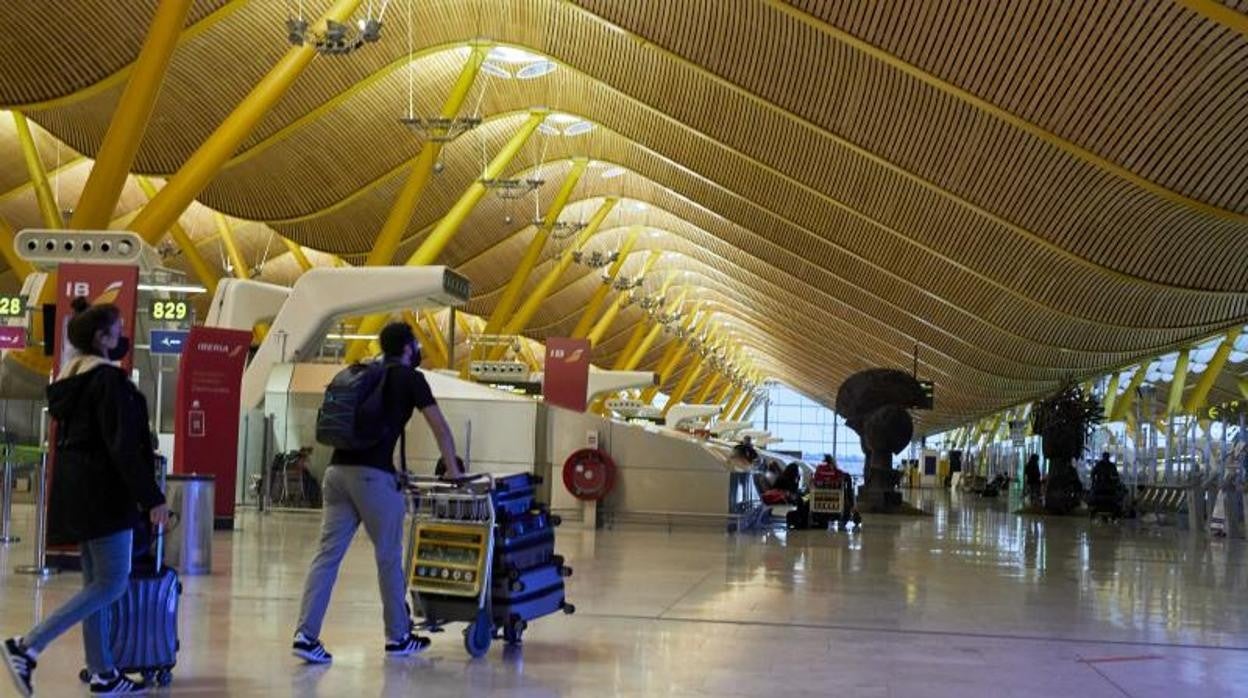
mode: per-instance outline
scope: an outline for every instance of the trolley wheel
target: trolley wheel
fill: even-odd
[[[503,638],[508,645],[519,645],[522,641],[522,635],[527,627],[527,623],[522,620],[517,620],[505,625],[503,633]]]
[[[556,554],[552,556],[551,560],[552,564],[560,567],[564,566],[565,560],[564,556]]]
[[[465,631],[465,649],[472,658],[482,658],[488,651],[493,638],[492,619],[483,611],[479,611],[476,619],[470,623]]]
[[[571,577],[573,573],[573,571],[571,567],[560,565],[558,568],[558,572],[559,576],[564,578]]]
[[[173,677],[171,670],[166,669],[159,672],[156,677],[157,686],[166,687],[172,683]]]
[[[561,526],[562,521],[561,516],[556,514],[551,514],[549,517],[550,524],[555,527]]]
[[[144,685],[150,687],[156,685],[157,681],[157,671],[141,671],[141,678],[143,679]]]
[[[563,613],[570,615],[575,613],[576,609],[575,605],[565,602],[560,607]]]
[[[86,668],[80,669],[80,671],[78,676],[81,682],[85,684],[90,682],[90,671]]]

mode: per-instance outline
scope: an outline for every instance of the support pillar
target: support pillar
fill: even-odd
[[[417,207],[440,155],[444,143],[432,140],[424,143],[419,156],[414,161],[406,181],[398,194],[365,262],[365,266],[379,266],[389,264]],[[470,54],[440,112],[440,118],[449,119],[456,117],[473,85],[483,62],[491,47],[487,44],[473,44]]]
[[[104,229],[111,217],[131,169],[161,88],[166,71],[192,4],[192,0],[162,0],[157,7],[142,47],[119,100],[69,225],[72,229]]]
[[[218,275],[214,269],[200,253],[197,247],[180,223],[175,220],[169,228],[169,233],[181,251],[195,277],[206,287],[209,298],[214,294],[218,281]],[[154,184],[146,177],[140,176],[136,178],[137,183],[149,200],[158,194]]]
[[[633,226],[629,231],[625,240],[618,252],[618,258],[609,267],[604,280],[591,296],[575,328],[571,334],[571,338],[585,338],[588,334],[619,273],[636,243],[641,231],[641,226]]]
[[[279,236],[284,244],[292,255],[303,272],[309,271],[313,266],[303,249],[300,245],[289,239],[283,236]]]
[[[306,44],[288,49],[284,56],[249,93],[234,110],[169,180],[167,184],[133,221],[132,229],[150,244],[158,240],[194,199],[220,171],[223,166],[314,58],[317,53],[313,45]],[[337,0],[314,26],[323,32],[328,20],[345,24],[363,0]]]
[[[549,113],[544,110],[534,110],[516,133],[488,165],[481,178],[472,184],[433,229],[407,261],[405,266],[423,266],[432,264],[459,230],[463,222],[487,191],[483,180],[497,179],[520,151]],[[388,316],[384,314],[366,316],[360,323],[361,334],[375,334],[382,328]],[[366,347],[359,342],[353,342],[346,353],[347,362],[358,361],[363,355]]]
[[[214,212],[213,215],[218,232],[226,248],[227,254],[233,268],[233,274],[236,278],[245,280],[249,278],[249,271],[248,266],[236,243],[229,223],[225,216],[219,212]]]
[[[15,110],[11,112],[15,123],[19,144],[37,200],[43,225],[49,229],[59,229],[64,227],[62,216],[49,183],[46,173],[26,117],[20,112]]]
[[[1241,329],[1237,327],[1229,330],[1213,356],[1189,397],[1185,405],[1185,411],[1191,414],[1195,414],[1206,405],[1209,393],[1223,370],[1236,341],[1240,335]]]

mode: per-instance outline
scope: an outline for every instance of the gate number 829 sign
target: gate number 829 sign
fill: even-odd
[[[151,319],[159,321],[185,321],[189,316],[189,304],[183,300],[166,300],[158,299],[152,301],[149,309]]]

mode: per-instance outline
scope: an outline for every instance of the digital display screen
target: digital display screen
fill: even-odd
[[[188,302],[183,300],[170,300],[158,299],[152,301],[149,309],[151,319],[158,321],[177,322],[188,320],[190,313],[190,307]]]
[[[0,295],[0,317],[16,317],[24,315],[24,304],[21,296]]]

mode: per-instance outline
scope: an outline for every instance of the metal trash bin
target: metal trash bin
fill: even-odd
[[[186,474],[168,476],[166,498],[171,512],[179,518],[166,538],[166,560],[184,576],[210,574],[212,558],[212,538],[214,526],[215,476],[211,475]]]

